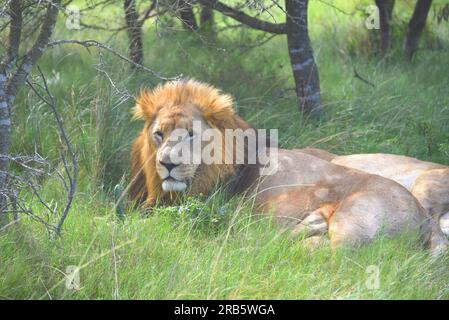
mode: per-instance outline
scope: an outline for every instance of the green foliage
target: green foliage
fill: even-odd
[[[200,199],[192,197],[185,197],[179,206],[157,207],[152,210],[152,214],[169,216],[174,226],[180,226],[186,224],[191,225],[193,231],[196,231],[212,235],[224,229],[230,220],[232,215],[232,210],[229,209],[229,203],[220,205],[220,200],[218,198],[213,201],[201,201]]]
[[[425,299],[430,298],[449,299],[449,272],[447,268],[448,256],[432,263],[428,255],[406,236],[391,240],[381,238],[372,245],[355,250],[343,249],[334,255],[326,245],[311,252],[302,241],[282,233],[270,219],[249,219],[247,214],[241,211],[239,202],[230,205],[231,219],[222,224],[221,232],[206,233],[206,227],[198,233],[198,222],[194,217],[204,208],[200,200],[192,200],[192,204],[184,207],[179,214],[176,208],[159,208],[157,212],[143,219],[140,212],[131,212],[122,223],[118,223],[112,210],[112,203],[92,213],[93,204],[102,203],[99,198],[90,203],[91,197],[86,196],[77,199],[74,210],[68,219],[64,234],[57,246],[49,242],[43,230],[33,230],[33,236],[28,236],[27,228],[11,229],[0,236],[0,249],[7,262],[0,264],[0,298],[80,299],[163,299],[203,299],[207,298],[222,299],[280,299],[324,298],[341,299]],[[67,289],[64,273],[70,265],[80,267],[80,290]],[[370,265],[379,269],[379,286],[376,290],[368,286]]]

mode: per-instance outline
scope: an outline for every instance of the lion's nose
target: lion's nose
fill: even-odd
[[[160,164],[164,166],[169,172],[174,168],[178,166],[178,164],[168,163],[160,161]]]

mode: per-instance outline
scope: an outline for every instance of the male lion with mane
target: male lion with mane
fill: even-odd
[[[172,150],[180,143],[196,143],[201,135],[193,130],[195,121],[201,123],[201,128],[215,130],[224,141],[226,129],[251,129],[250,125],[235,113],[233,98],[210,85],[191,80],[184,79],[160,85],[151,91],[142,91],[133,110],[135,118],[144,120],[144,128],[133,144],[131,154],[132,164],[131,199],[149,207],[157,202],[169,203],[181,193],[196,194],[209,194],[217,183],[232,183],[234,192],[254,200],[256,210],[272,216],[281,223],[288,226],[294,234],[319,237],[328,235],[332,249],[342,245],[357,246],[368,243],[381,233],[391,236],[407,230],[417,231],[423,244],[431,249],[434,255],[447,248],[447,241],[440,229],[418,202],[407,190],[394,181],[337,165],[303,152],[281,149],[277,150],[277,171],[270,175],[261,175],[260,164],[239,163],[189,163],[173,161]],[[175,141],[169,137],[180,128],[189,133]],[[223,146],[221,158],[229,151]]]

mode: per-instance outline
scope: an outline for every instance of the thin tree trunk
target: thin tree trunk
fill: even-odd
[[[9,12],[11,17],[11,21],[9,35],[8,51],[4,61],[0,62],[0,228],[9,222],[9,218],[6,212],[8,209],[8,183],[9,161],[9,151],[11,139],[11,122],[10,111],[13,97],[8,95],[7,82],[8,84],[8,75],[17,59],[19,54],[19,50],[22,31],[22,6],[20,0],[11,0],[9,8]]]
[[[8,186],[7,186],[9,167],[9,152],[11,136],[11,122],[9,109],[10,109],[8,98],[6,93],[7,81],[7,77],[6,68],[2,67],[3,70],[0,71],[0,227],[8,223],[8,216],[6,212],[8,208],[8,199],[7,192]]]
[[[308,0],[285,0],[287,18],[286,23],[288,48],[295,81],[295,87],[300,111],[304,112],[315,118],[319,118],[323,109],[321,102],[319,76],[313,55],[313,50],[311,46],[308,31]]]
[[[201,5],[201,9],[200,22],[201,29],[208,30],[212,29],[213,25],[213,9],[209,6],[207,6]]]
[[[190,30],[194,30],[198,29],[198,25],[193,11],[192,4],[188,2],[190,0],[179,0],[178,4],[179,6],[177,9],[179,13],[179,17],[184,26],[185,29]]]
[[[405,50],[408,57],[411,58],[414,54],[418,48],[419,40],[421,34],[425,26],[427,18],[433,0],[417,0],[415,8],[411,19],[409,23],[408,30],[405,43]]]
[[[22,18],[22,8],[20,0],[11,0],[10,5],[11,19],[8,48],[8,53],[5,61],[0,62],[0,225],[8,221],[8,216],[4,213],[8,208],[8,180],[10,151],[11,133],[12,128],[10,111],[18,91],[22,87],[26,80],[35,63],[42,55],[46,47],[53,32],[60,6],[60,0],[49,1],[40,31],[36,41],[28,52],[24,56],[18,67],[12,73],[13,67],[17,60],[21,38]]]
[[[395,0],[375,0],[376,4],[379,10],[380,28],[381,47],[381,51],[382,55],[387,54],[390,49],[391,45],[391,26],[392,16]]]
[[[139,21],[139,17],[136,9],[136,5],[134,0],[125,0],[124,3],[125,17],[127,29],[129,45],[129,52],[130,60],[142,66],[143,62],[143,54],[142,31],[142,27]]]

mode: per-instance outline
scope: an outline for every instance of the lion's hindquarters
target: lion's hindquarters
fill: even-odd
[[[422,205],[437,222],[440,221],[442,216],[449,212],[449,168],[445,169],[437,169],[429,170],[423,173],[417,178],[412,187],[411,192],[418,200]]]
[[[331,242],[331,246],[335,248],[341,245],[359,246],[370,242],[380,235],[391,237],[404,232],[417,232],[420,236],[423,243],[427,242],[431,235],[431,230],[428,226],[429,222],[429,218],[424,210],[409,192],[394,182],[387,181],[373,188],[362,190],[342,200],[329,222],[329,235]]]

